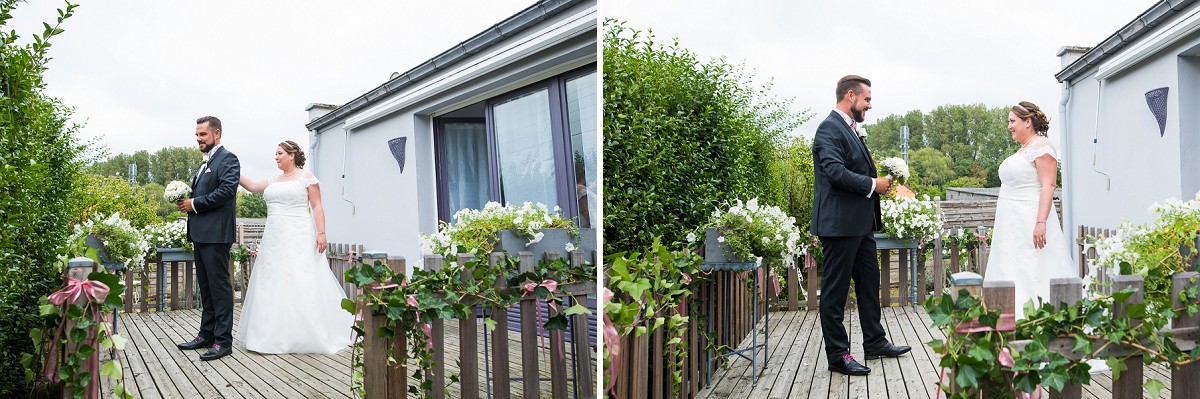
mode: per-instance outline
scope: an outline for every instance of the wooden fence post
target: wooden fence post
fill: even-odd
[[[479,362],[477,316],[478,305],[474,303],[469,303],[465,317],[459,321],[460,382],[462,399],[477,399],[479,395]],[[464,268],[460,276],[461,281],[468,284],[472,279],[473,268]],[[458,259],[459,264],[466,265],[474,260],[474,256],[470,254],[459,254]]]
[[[373,309],[364,302],[360,302],[359,306],[362,311],[364,336],[363,358],[364,386],[365,398],[388,398],[388,382],[386,373],[387,365],[387,341],[376,333],[377,329],[383,326],[386,321],[386,316],[375,313]],[[363,262],[369,262],[386,259],[386,253],[377,252],[373,253],[363,254]]]
[[[1200,398],[1200,363],[1192,363],[1187,365],[1171,368],[1171,392],[1173,398],[1192,399]],[[1179,300],[1180,294],[1190,287],[1199,285],[1197,279],[1200,275],[1195,272],[1181,272],[1175,274],[1172,279],[1171,297],[1173,298],[1173,308],[1180,308],[1185,305]],[[1200,327],[1200,313],[1188,316],[1184,310],[1172,322],[1172,327],[1177,329],[1184,328],[1193,328]]]
[[[523,393],[525,398],[538,397],[540,381],[538,356],[537,352],[538,348],[539,327],[537,323],[537,314],[536,299],[527,296],[520,301],[520,311],[522,359],[522,377]],[[525,251],[519,251],[520,262],[519,273],[534,272],[536,268],[536,263],[531,252]]]
[[[575,382],[576,392],[589,393],[595,392],[595,385],[593,379],[595,367],[591,364],[593,352],[589,340],[589,323],[588,316],[583,314],[571,315],[572,340],[575,350],[574,356]],[[582,268],[585,264],[584,251],[576,250],[569,254],[571,268]],[[597,300],[597,316],[601,315],[603,311],[603,304]]]
[[[1143,361],[1143,355],[1134,355],[1124,361],[1127,369],[1122,373],[1119,379],[1114,380],[1112,388],[1113,398],[1142,398],[1142,387],[1144,378]],[[1118,318],[1125,316],[1128,305],[1144,303],[1144,282],[1142,277],[1137,275],[1119,275],[1114,278],[1113,291],[1118,292],[1131,287],[1137,290],[1125,303],[1114,303],[1114,316]],[[1134,319],[1130,323],[1135,326],[1140,320]]]
[[[407,346],[407,337],[403,334],[397,334],[390,344],[393,356],[396,362],[395,367],[387,367],[386,374],[388,394],[387,398],[395,398],[404,399],[407,394],[408,386],[407,359],[408,361]],[[386,257],[389,269],[396,273],[403,273],[407,276],[405,258],[398,256]]]
[[[934,282],[934,286],[933,297],[940,297],[944,292],[945,288],[946,274],[943,256],[943,235],[935,238],[933,252],[930,257],[933,259],[933,269],[932,273]]]
[[[1061,304],[1068,306],[1074,306],[1082,297],[1082,279],[1073,277],[1071,278],[1052,278],[1050,281],[1050,303],[1054,305],[1057,310]],[[1082,390],[1082,385],[1066,383],[1061,393],[1051,390],[1050,394],[1050,398],[1055,399],[1076,399],[1081,398]]]
[[[492,382],[494,397],[498,399],[507,399],[511,396],[510,378],[508,321],[506,308],[493,308],[490,313],[495,325],[493,333],[492,348],[493,354],[491,358],[493,375]],[[494,269],[497,265],[508,254],[501,252],[494,252],[489,255],[489,264]],[[496,288],[501,289],[507,286],[507,282],[501,277],[496,283]]]
[[[983,281],[983,297],[987,309],[994,310],[998,310],[1002,315],[1007,314],[1015,314],[1016,305],[1015,290],[1015,283],[1011,281]]]
[[[819,307],[818,301],[819,299],[817,295],[819,286],[819,279],[816,272],[819,267],[815,262],[815,257],[810,253],[805,254],[806,279],[806,283],[808,286],[808,293],[806,296],[806,302],[809,310],[817,310]]]
[[[550,359],[549,359],[551,375],[551,391],[554,398],[567,398],[567,376],[564,330],[558,330],[552,331],[546,330],[550,337]],[[557,261],[560,257],[559,252],[545,252],[545,259],[548,261]],[[563,311],[563,309],[553,307],[546,312],[548,317],[553,318]],[[549,277],[556,280],[561,280],[562,276],[554,275]]]
[[[433,369],[425,371],[426,379],[431,382],[431,394],[434,399],[441,399],[445,397],[445,364],[444,321],[438,317],[434,317],[431,321],[431,334],[425,338],[429,340],[432,347],[432,353]],[[434,272],[443,270],[443,260],[440,256],[435,258],[426,258],[427,263],[423,266],[428,270]]]

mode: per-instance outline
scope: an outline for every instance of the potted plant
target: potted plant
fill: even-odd
[[[556,251],[563,257],[567,257],[567,251],[571,248],[587,252],[596,249],[595,229],[578,229],[573,221],[562,216],[557,206],[552,211],[544,204],[525,203],[519,207],[511,204],[503,206],[496,202],[488,202],[483,209],[462,209],[455,214],[453,224],[443,222],[436,234],[421,234],[422,252],[452,256],[462,253],[471,253],[481,257],[494,251],[506,252],[511,256],[520,251],[528,251],[538,254]]]
[[[882,220],[884,228],[883,233],[875,233],[875,238],[877,242],[895,241],[896,246],[910,246],[915,239],[920,246],[930,239],[936,238],[941,234],[943,223],[942,213],[933,202],[926,196],[922,200],[903,198],[889,198],[881,201]]]
[[[90,257],[110,270],[121,270],[127,267],[141,267],[149,246],[140,231],[130,225],[129,221],[121,217],[120,213],[115,213],[104,219],[99,213],[84,223],[75,226],[75,231],[71,238],[76,253]]]
[[[795,219],[785,213],[778,207],[767,205],[760,205],[756,197],[743,204],[741,200],[737,200],[725,210],[719,209],[714,211],[709,221],[703,228],[705,239],[704,258],[706,263],[757,263],[762,261],[780,260],[779,265],[785,268],[792,266],[797,258],[805,254],[807,248],[802,240],[803,235],[795,223]],[[695,241],[695,232],[688,234],[688,241]]]
[[[173,222],[161,223],[148,226],[143,230],[146,240],[155,250],[155,257],[162,262],[193,260],[192,245],[186,238],[186,220],[178,220]]]

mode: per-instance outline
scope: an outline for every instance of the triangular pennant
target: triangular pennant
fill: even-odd
[[[1145,93],[1146,101],[1152,113],[1156,119],[1160,130],[1160,137],[1164,136],[1167,116],[1167,95],[1169,90],[1168,86],[1151,90]]]

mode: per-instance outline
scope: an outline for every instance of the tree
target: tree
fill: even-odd
[[[909,148],[910,160],[921,148],[931,148],[939,151],[949,159],[954,176],[941,181],[948,181],[955,177],[968,176],[980,177],[989,188],[999,186],[998,165],[1018,148],[1007,129],[1008,107],[989,108],[981,104],[965,105],[947,105],[936,108],[927,114],[914,110],[902,115],[890,115],[866,127],[869,133],[867,141],[876,158],[900,155],[900,130],[903,125],[910,128]],[[932,184],[931,180],[927,179],[924,184]]]
[[[61,285],[61,269],[56,267],[57,255],[65,253],[65,242],[71,231],[68,221],[72,219],[71,195],[79,184],[79,178],[87,153],[77,137],[79,127],[68,122],[71,110],[59,101],[44,94],[44,76],[52,37],[62,33],[61,23],[73,14],[75,5],[68,3],[54,25],[47,24],[41,35],[33,34],[31,43],[18,44],[19,35],[6,27],[19,0],[0,0],[0,321],[0,398],[23,398],[31,393],[31,381],[26,380],[21,362],[22,353],[36,353],[29,335],[30,329],[47,327],[39,316],[38,301]]]
[[[196,147],[166,147],[155,152],[151,158],[151,165],[152,181],[166,186],[169,182],[174,181],[190,182],[202,162],[202,155]]]
[[[239,190],[237,194],[237,217],[242,218],[265,218],[267,214],[267,207],[264,199],[262,193],[255,193]]]
[[[73,209],[72,214],[76,215],[71,224],[81,223],[96,215],[108,216],[118,211],[135,227],[140,228],[161,220],[158,214],[158,204],[146,197],[145,192],[138,186],[130,183],[124,178],[86,173],[81,175],[81,185],[73,195]]]
[[[106,160],[95,163],[89,167],[89,171],[98,175],[123,178],[129,180],[130,165],[136,165],[136,171],[135,182],[138,184],[144,184],[148,183],[151,170],[150,154],[143,149],[132,154],[120,154],[113,156]]]
[[[932,148],[922,148],[911,153],[910,160],[910,165],[913,170],[923,177],[923,180],[928,184],[940,187],[946,182],[956,177],[955,173],[951,166],[951,159],[941,152]]]
[[[605,184],[604,241],[607,254],[642,250],[652,242],[652,237],[661,237],[663,242],[682,241],[687,232],[707,221],[713,209],[725,201],[760,197],[762,202],[777,205],[785,199],[784,176],[773,168],[781,138],[810,116],[789,110],[789,102],[772,98],[769,85],[757,86],[743,68],[718,59],[705,62],[676,42],[668,45],[656,44],[652,34],[625,28],[621,21],[605,20],[604,57],[604,168]]]

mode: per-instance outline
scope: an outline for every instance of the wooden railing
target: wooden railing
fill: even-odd
[[[1133,355],[1124,361],[1126,369],[1111,383],[1112,398],[1143,398],[1144,361],[1140,350],[1126,345],[1112,344],[1097,355],[1101,357],[1114,356],[1122,357]],[[1002,314],[1014,314],[1016,309],[1015,286],[1012,281],[984,281],[981,286],[972,284],[954,287],[956,292],[960,289],[965,289],[973,295],[981,296],[989,309],[998,311]],[[1197,338],[1200,334],[1200,314],[1189,316],[1182,312],[1172,320],[1172,328],[1159,331],[1160,338],[1173,341],[1184,354],[1197,347]],[[1171,393],[1173,398],[1200,398],[1200,362],[1179,367],[1171,367]],[[1064,303],[1072,305],[1083,298],[1081,278],[1051,278],[1049,303],[1057,304]],[[1122,305],[1113,306],[1114,315],[1120,319],[1130,305],[1144,303],[1144,281],[1140,275],[1121,275],[1113,278],[1113,290],[1120,291],[1130,287],[1138,290]],[[1172,276],[1171,296],[1174,300],[1173,308],[1179,308],[1184,305],[1179,299],[1183,292],[1198,285],[1195,279],[1200,275],[1195,272],[1178,272]],[[1075,337],[1059,337],[1046,344],[1047,349],[1061,354],[1069,359],[1080,360],[1085,354],[1071,350],[1077,345]],[[1062,392],[1051,392],[1051,398],[1081,398],[1081,385],[1067,384]],[[1010,342],[1019,351],[1032,342],[1026,340]],[[1100,339],[1093,342],[1094,347],[1100,348],[1109,341]],[[953,383],[954,377],[946,379]]]
[[[162,261],[149,258],[141,268],[127,268],[121,273],[126,289],[124,293],[124,312],[144,312],[200,308],[200,301],[195,274],[197,272],[194,260]],[[345,282],[344,273],[350,266],[352,256],[362,252],[362,245],[338,244],[329,244],[326,254],[330,268],[348,297],[353,299],[356,294],[356,286]],[[235,303],[243,303],[254,263],[254,257],[237,265],[231,260],[229,270]]]
[[[478,398],[489,392],[494,398],[507,398],[511,396],[512,381],[519,381],[520,391],[525,399],[542,397],[539,347],[537,299],[531,296],[519,301],[521,331],[520,370],[513,370],[509,349],[509,320],[505,310],[494,309],[489,316],[497,324],[491,332],[491,348],[478,349],[477,343],[481,336],[477,318],[483,315],[484,307],[471,303],[467,318],[458,319],[458,342],[448,342],[443,319],[435,319],[432,324],[432,344],[435,367],[425,371],[425,378],[432,382],[431,396],[436,399],[447,398],[446,361],[459,366],[458,387],[462,398]],[[593,349],[589,341],[589,315],[570,315],[569,330],[563,334],[550,334],[549,346],[550,392],[553,398],[591,397],[595,391]],[[363,344],[364,388],[367,398],[404,398],[407,394],[409,367],[405,339],[402,334],[392,341],[373,332],[387,323],[387,316],[382,314],[365,314],[363,319],[365,335]],[[596,281],[558,286],[559,292],[580,297],[596,294]],[[385,260],[390,268],[398,272],[405,271],[405,259],[371,252],[365,260]],[[537,266],[534,253],[519,252],[521,272],[533,272]],[[444,262],[441,256],[431,255],[424,258],[424,267],[430,270],[440,270]],[[569,260],[571,267],[581,267],[585,261],[585,252],[572,251]],[[447,345],[457,346],[458,359],[446,359]],[[490,254],[489,261],[494,267],[506,254],[498,252]],[[478,357],[485,351],[489,353],[490,365],[483,365]],[[457,262],[464,264],[474,258],[469,255],[460,255]],[[558,253],[544,253],[546,259],[558,259]],[[388,356],[398,359],[397,365],[388,366]],[[491,375],[481,378],[480,369],[490,370]],[[587,261],[596,262],[594,252]]]
[[[1079,277],[1084,278],[1088,275],[1089,263],[1097,258],[1097,252],[1093,245],[1100,239],[1112,236],[1116,232],[1110,229],[1106,229],[1084,226],[1079,226],[1077,245],[1077,254],[1079,254]],[[1096,265],[1099,269],[1096,278],[1098,284],[1091,285],[1103,293],[1111,293],[1112,281],[1112,275],[1117,274],[1109,272],[1110,265]]]
[[[965,254],[967,261],[963,261],[963,255],[958,247],[951,246],[947,249],[944,240],[940,236],[931,243],[927,243],[924,252],[929,255],[925,262],[917,265],[910,265],[911,249],[879,250],[880,294],[881,306],[903,306],[910,303],[909,281],[911,274],[911,267],[917,267],[917,303],[924,303],[930,292],[937,293],[944,292],[950,275],[963,271],[971,271],[983,275],[986,270],[986,262],[989,250],[986,242]],[[800,310],[814,310],[818,309],[820,281],[819,266],[811,254],[807,254],[802,262],[797,262],[796,266],[788,269],[786,287],[779,297],[772,299],[772,307],[791,311]],[[892,280],[893,264],[897,270],[898,293],[892,296]],[[801,301],[799,278],[803,273],[807,296]],[[956,228],[948,230],[952,234],[958,235],[963,229]],[[948,261],[941,255],[944,248],[949,250]],[[928,276],[933,276],[931,285]]]

